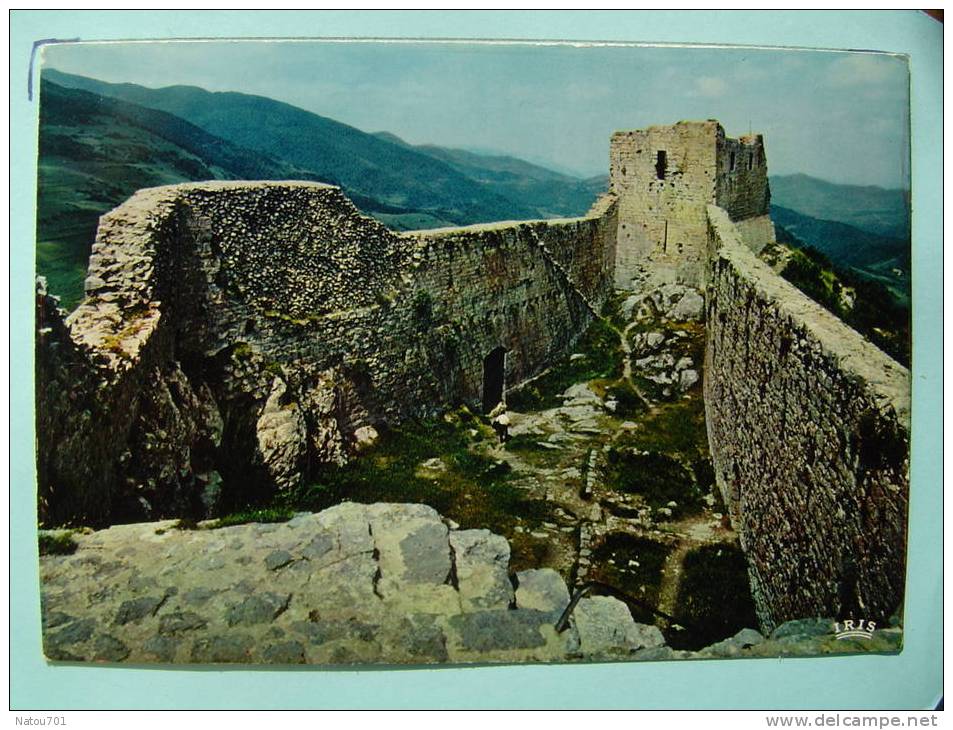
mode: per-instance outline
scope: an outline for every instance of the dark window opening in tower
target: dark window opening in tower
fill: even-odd
[[[666,150],[659,150],[657,153],[656,169],[657,179],[661,180],[665,179],[667,161]]]
[[[736,151],[731,151],[730,156],[730,162],[729,169],[732,173],[736,168]]]

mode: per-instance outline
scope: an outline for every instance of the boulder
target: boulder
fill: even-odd
[[[689,289],[681,298],[671,311],[671,318],[680,321],[699,321],[703,319],[704,313],[704,299],[701,294],[693,289]]]
[[[648,348],[654,348],[662,344],[665,339],[665,335],[660,332],[649,332],[645,337],[645,343]]]
[[[367,425],[356,429],[353,435],[353,448],[356,453],[360,453],[367,450],[375,444],[380,436],[378,432],[372,425]]]
[[[625,299],[620,307],[620,311],[623,318],[628,321],[632,319],[637,306],[640,304],[643,298],[641,295],[633,295]]]
[[[731,637],[706,647],[698,652],[702,656],[727,657],[738,656],[743,650],[762,643],[766,640],[756,629],[744,628]]]
[[[315,456],[320,463],[342,465],[347,462],[347,453],[344,437],[339,424],[338,388],[336,384],[341,378],[334,370],[327,370],[318,374],[309,388],[304,386],[301,401],[301,409],[308,414],[311,423],[310,444]]]
[[[508,608],[513,601],[514,593],[508,574],[510,548],[506,539],[485,529],[450,532],[449,542],[452,549],[457,586],[460,596],[461,604],[464,609]]]
[[[424,505],[396,504],[374,504],[367,508],[368,518],[375,548],[377,552],[380,575],[377,591],[386,598],[400,599],[402,592],[411,592],[413,586],[435,587],[446,584],[451,573],[451,557],[448,539],[448,529],[436,511]]]
[[[271,392],[259,416],[256,429],[259,454],[263,463],[279,491],[289,490],[299,485],[301,478],[301,471],[307,448],[307,433],[304,418],[298,405],[293,402],[284,403],[287,387],[282,379],[276,377],[272,385]]]
[[[566,608],[570,599],[569,592],[559,573],[549,568],[527,570],[517,573],[517,587],[515,595],[517,607],[531,609],[559,614]]]
[[[679,387],[681,391],[687,391],[697,383],[699,379],[699,376],[697,371],[693,369],[687,369],[680,372],[679,377]]]
[[[598,395],[591,389],[587,383],[576,383],[565,390],[561,395],[561,397],[566,405],[573,405],[596,404],[602,401]]]
[[[579,638],[580,651],[587,657],[630,653],[641,649],[664,646],[664,639],[658,627],[635,623],[625,603],[612,597],[603,596],[580,599],[573,613],[573,619]]]

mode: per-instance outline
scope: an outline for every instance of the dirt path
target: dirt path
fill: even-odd
[[[606,324],[619,335],[621,347],[624,354],[623,361],[623,377],[632,390],[639,398],[647,409],[647,413],[651,413],[653,406],[650,401],[636,384],[632,375],[631,357],[632,353],[631,346],[628,340],[628,333],[639,323],[636,321],[630,322],[622,331],[615,327],[607,318]]]

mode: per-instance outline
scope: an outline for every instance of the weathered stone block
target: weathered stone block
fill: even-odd
[[[449,542],[452,549],[456,581],[463,609],[508,608],[513,600],[513,588],[508,573],[510,548],[506,539],[487,530],[452,531],[449,536]]]
[[[559,573],[552,569],[545,568],[522,571],[517,574],[517,587],[515,595],[517,608],[524,608],[559,614],[566,608],[570,599],[569,592]]]
[[[616,654],[626,654],[641,649],[658,647],[664,645],[664,639],[658,627],[635,623],[627,606],[617,599],[606,596],[595,596],[580,600],[573,612],[573,623],[578,634],[580,651],[586,656],[596,656]]]

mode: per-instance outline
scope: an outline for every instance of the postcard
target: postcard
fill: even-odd
[[[907,57],[888,53],[591,43],[306,41],[60,42],[41,49],[36,232],[36,404],[40,585],[44,654],[51,663],[364,665],[638,661],[897,653],[903,643],[910,449],[910,83]]]

